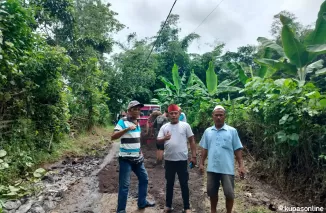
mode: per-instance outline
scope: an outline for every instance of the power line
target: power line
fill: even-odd
[[[206,20],[218,7],[224,0],[221,0],[213,10],[203,19],[203,21],[191,32],[194,33]]]
[[[161,29],[160,30],[158,35],[155,41],[149,54],[147,58],[146,59],[144,64],[146,64],[153,50],[156,45],[157,41],[160,36],[160,35],[164,28],[171,13],[177,1],[178,0],[175,0],[175,1],[172,6],[166,19]]]

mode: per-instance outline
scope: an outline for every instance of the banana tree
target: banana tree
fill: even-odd
[[[178,69],[179,69],[177,65],[175,63],[172,69],[172,75],[173,83],[164,77],[160,76],[159,79],[165,84],[165,88],[161,88],[154,91],[158,96],[160,100],[164,100],[162,104],[163,105],[167,105],[171,103],[181,103],[185,100],[187,99],[187,95],[185,91],[187,87],[187,84],[185,83],[186,79],[186,77],[184,74],[181,78],[178,71]]]
[[[290,26],[290,22],[289,18],[281,15],[280,18],[282,25],[283,25],[281,35],[282,40],[283,48],[274,42],[262,37],[258,38],[258,40],[265,48],[269,48],[276,51],[281,57],[279,60],[272,60],[274,59],[264,58],[255,60],[258,64],[262,65],[267,73],[266,67],[268,68],[271,75],[277,71],[281,70],[283,72],[290,75],[296,75],[300,81],[305,82],[307,74],[316,71],[315,75],[316,74],[322,74],[326,73],[326,69],[322,69],[323,67],[323,60],[315,61],[317,56],[326,53],[326,22],[325,18],[326,8],[326,1],[324,1],[321,6],[316,23],[315,29],[312,32],[307,38],[305,42],[301,43]]]
[[[254,77],[254,74],[251,66],[246,66],[243,64],[236,62],[229,62],[225,64],[224,65],[225,69],[229,70],[231,72],[236,76],[237,76],[238,80],[243,84],[241,85],[245,85],[247,81],[249,78],[246,74],[246,73],[250,73],[251,77]]]
[[[202,82],[198,76],[192,71],[187,82],[184,74],[181,78],[178,72],[178,67],[175,63],[172,70],[172,75],[173,83],[163,77],[159,77],[161,81],[165,84],[165,88],[158,89],[154,91],[158,96],[159,99],[162,100],[162,105],[167,105],[170,103],[175,103],[179,104],[188,105],[192,103],[194,99],[199,100],[201,99],[206,100],[211,100],[215,96],[221,93],[228,92],[235,92],[240,90],[240,88],[233,86],[236,82],[227,80],[222,82],[218,85],[218,78],[214,70],[214,65],[211,61],[208,68],[206,72],[206,85]]]
[[[218,81],[218,77],[215,72],[214,70],[214,66],[213,62],[209,62],[209,66],[206,72],[206,87],[205,85],[193,71],[192,72],[189,79],[188,84],[188,87],[187,92],[191,91],[191,93],[195,93],[195,94],[199,92],[201,93],[202,98],[207,99],[212,98],[217,95],[221,93],[230,92],[236,92],[240,90],[241,89],[235,86],[234,85],[238,82],[236,81],[225,80],[219,84]],[[189,83],[191,80],[193,82]]]

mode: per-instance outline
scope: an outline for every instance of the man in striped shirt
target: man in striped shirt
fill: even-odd
[[[140,112],[140,108],[145,106],[137,101],[131,101],[128,106],[128,112],[127,116],[120,119],[114,129],[114,132],[110,139],[114,140],[120,138],[119,165],[120,165],[119,172],[119,185],[118,202],[117,213],[126,213],[126,207],[127,201],[130,182],[130,174],[132,170],[138,178],[139,182],[138,193],[138,205],[139,209],[143,209],[147,207],[153,207],[155,203],[146,200],[147,195],[148,179],[148,175],[143,163],[144,159],[143,155],[140,148],[140,136],[141,130],[137,119],[139,118]]]

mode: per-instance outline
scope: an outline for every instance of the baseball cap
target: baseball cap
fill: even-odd
[[[140,106],[138,107],[142,107],[145,105],[143,104],[142,104],[135,100],[131,101],[128,105],[128,110],[133,107]]]
[[[225,111],[225,108],[223,106],[219,105],[215,106],[215,107],[213,111],[217,110],[218,109],[223,109],[221,110]]]

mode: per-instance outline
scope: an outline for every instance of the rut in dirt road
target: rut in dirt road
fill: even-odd
[[[145,159],[144,163],[148,173],[149,179],[148,192],[153,198],[156,202],[155,212],[161,212],[165,205],[165,169],[161,166],[155,166],[156,154],[156,149],[155,142],[151,144],[142,146],[142,151],[144,155]],[[190,201],[191,207],[193,211],[201,213],[205,212],[204,204],[205,200],[205,196],[203,188],[204,187],[203,180],[203,176],[198,173],[198,169],[189,169],[189,179]],[[100,192],[109,194],[118,193],[118,163],[117,159],[115,159],[107,165],[98,175],[99,179],[99,184]],[[181,212],[183,209],[183,201],[181,195],[181,190],[178,179],[176,179],[174,190],[173,205],[175,212]],[[132,199],[136,200],[137,196],[138,188],[138,181],[136,176],[132,172],[131,179],[131,183],[129,191],[129,196],[128,200]]]
[[[64,195],[65,199],[50,213],[63,213],[82,212],[87,213],[85,212],[93,213],[109,212],[104,210],[101,200],[102,200],[102,195],[98,189],[98,180],[97,176],[100,171],[115,157],[118,150],[118,144],[113,144],[111,149],[97,169],[95,170],[87,177],[80,179],[76,184],[72,185],[68,193]]]

